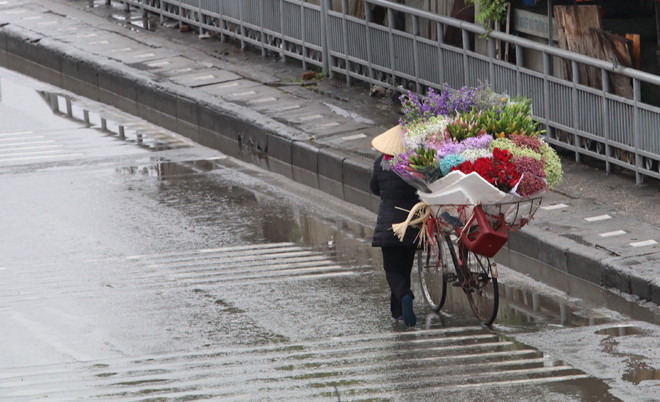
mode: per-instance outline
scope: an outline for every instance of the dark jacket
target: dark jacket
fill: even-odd
[[[407,230],[403,242],[401,242],[392,230],[392,224],[404,222],[408,216],[408,212],[419,200],[415,188],[407,183],[395,173],[390,170],[384,170],[382,166],[383,154],[374,160],[374,165],[370,180],[370,188],[373,193],[380,196],[381,200],[372,242],[372,246],[379,247],[399,246],[404,247],[416,247],[415,239],[418,233],[417,229],[410,227]]]

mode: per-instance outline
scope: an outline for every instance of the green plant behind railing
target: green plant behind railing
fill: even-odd
[[[497,22],[501,23],[506,21],[506,19],[508,0],[466,0],[466,4],[474,4],[478,11],[476,16],[476,20],[483,25],[485,29],[489,32],[492,30],[492,26]]]

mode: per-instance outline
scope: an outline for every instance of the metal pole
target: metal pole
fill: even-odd
[[[491,39],[487,41],[489,61],[489,85],[493,88],[498,88],[495,84],[495,67],[494,60],[496,56],[496,45],[495,41]]]
[[[265,33],[264,32],[264,11],[263,13],[264,4],[263,2],[259,2],[259,17],[260,31],[261,47],[261,51],[262,57],[265,57],[267,54]]]
[[[639,154],[640,146],[639,142],[641,125],[640,123],[639,102],[641,102],[641,85],[638,79],[633,79],[634,108],[633,121],[633,130],[635,150],[636,172],[636,184],[640,185],[644,183],[645,176],[641,174],[640,170],[643,165],[643,157]]]
[[[417,16],[412,16],[413,42],[413,56],[414,68],[416,83],[416,87],[417,93],[421,93],[422,89],[420,81],[420,65],[419,56],[418,41],[417,39],[420,34],[419,20]],[[394,13],[390,11],[388,14],[390,16],[389,21],[392,27],[395,24]]]
[[[347,17],[349,5],[348,0],[342,0],[342,29],[343,49],[345,60],[345,68],[346,82],[347,86],[351,86],[352,80],[350,74],[350,68],[351,64],[349,60],[348,34],[347,29]],[[333,77],[332,71],[330,77]]]
[[[551,74],[551,60],[550,55],[545,52],[543,54],[544,82],[543,80],[544,92],[544,115],[548,137],[551,139],[556,140],[554,130],[549,124],[550,120],[550,82],[549,77]]]
[[[469,37],[469,33],[465,29],[461,27],[462,40],[463,48],[463,85],[470,85],[469,76],[469,68],[468,57],[467,53],[470,49]]]
[[[522,81],[520,68],[523,66],[523,52],[522,47],[518,44],[516,44],[516,95],[521,96],[522,94]]]
[[[244,39],[245,37],[244,23],[243,16],[244,15],[243,10],[243,6],[244,2],[240,1],[238,3],[239,7],[239,11],[240,31],[240,36],[241,50],[245,50],[247,46]]]
[[[578,164],[581,160],[581,155],[579,151],[580,145],[580,139],[578,135],[578,109],[578,99],[577,86],[579,82],[579,67],[577,61],[572,61],[573,78],[572,87],[572,99],[573,129],[574,137],[575,155],[575,159]]]
[[[285,28],[285,16],[284,18],[285,11],[284,4],[284,0],[280,0],[279,4],[280,4],[280,40],[280,58],[281,62],[286,60],[285,49],[285,36],[284,32]]]
[[[609,110],[607,96],[606,96],[610,89],[609,78],[609,74],[606,69],[601,69],[602,79],[602,99],[603,121],[603,132],[605,143],[605,152],[606,172],[607,174],[611,173],[611,164],[610,160],[611,154],[609,126]]]
[[[368,3],[364,0],[365,14],[365,31],[367,52],[368,78],[368,83],[373,86],[373,73],[372,62],[371,47],[370,28],[369,30],[370,25],[369,21],[371,20],[371,10]],[[394,77],[392,77],[393,83],[394,85]],[[390,43],[390,52],[392,48]]]
[[[438,66],[437,70],[439,74],[439,83],[445,82],[444,69],[444,58],[443,49],[442,45],[444,44],[444,28],[443,23],[437,22],[437,32],[438,54]]]
[[[299,3],[300,9],[301,31],[301,40],[302,46],[301,53],[303,66],[303,70],[307,71],[307,57],[305,28],[306,28],[305,19],[304,2]],[[323,10],[325,6],[325,0],[322,0],[320,6],[321,4],[321,31],[322,39],[324,36],[324,31]],[[321,56],[325,58],[325,53]]]
[[[390,72],[392,79],[392,83],[393,87],[396,87],[396,60],[397,56],[395,54],[394,38],[392,25],[394,21],[391,10],[388,10],[388,23],[389,27],[388,32],[389,45],[390,65]],[[368,19],[368,24],[372,19],[371,12]],[[368,8],[366,3],[365,5],[365,10]],[[371,46],[371,43],[368,44]]]
[[[329,35],[330,37],[328,20],[329,16],[329,12],[332,8],[331,0],[325,0],[323,3],[324,7],[322,7],[321,12],[321,40],[322,48],[323,70],[324,75],[330,75],[331,70],[331,66],[330,59],[331,58],[329,48],[328,39]]]
[[[548,0],[548,44],[551,45],[553,44],[553,28],[552,24],[553,14],[553,0]]]

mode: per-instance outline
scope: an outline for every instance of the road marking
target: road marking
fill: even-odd
[[[74,153],[72,154],[48,155],[38,156],[28,157],[14,158],[0,159],[0,162],[18,161],[23,160],[41,159],[48,158],[59,158],[66,157],[81,156],[85,154],[79,153]]]
[[[0,138],[0,141],[10,141],[24,139],[33,139],[46,138],[43,136],[34,136],[30,137],[24,137],[6,138]]]
[[[184,68],[171,71],[174,73],[180,73],[192,71],[192,68],[188,67],[186,68]]]
[[[568,205],[561,203],[559,204],[539,207],[544,210],[554,210],[558,209],[567,208],[568,206]]]
[[[144,53],[146,54],[142,54],[134,56],[134,59],[142,59],[157,56],[153,53]]]
[[[286,106],[279,108],[279,111],[287,111],[300,108],[300,105],[295,104],[295,105]]]
[[[366,135],[362,133],[354,135],[343,137],[341,138],[344,140],[354,140],[361,139],[366,137]]]
[[[645,240],[647,241],[634,242],[629,244],[633,247],[642,247],[654,245],[658,244],[658,242],[654,240]]]
[[[240,84],[237,82],[231,82],[231,83],[219,85],[218,87],[221,88],[226,88],[238,86]]]
[[[18,132],[2,133],[0,133],[0,136],[4,136],[19,135],[28,134],[32,134],[35,132],[31,131],[22,131]]]
[[[65,146],[60,144],[56,144],[54,145],[44,145],[28,147],[21,147],[5,148],[2,146],[0,146],[0,152],[8,151],[23,150],[37,149],[50,148],[60,148]],[[56,142],[54,141],[43,141],[46,142]],[[19,145],[24,145],[22,144],[16,144]],[[33,144],[35,143],[31,143],[29,144]]]
[[[586,221],[590,222],[594,222],[606,220],[613,218],[609,215],[605,214],[606,215],[601,215],[592,217],[584,218]]]
[[[148,66],[152,67],[156,67],[170,64],[170,62],[168,61],[161,61],[159,62],[154,62],[147,64]]]
[[[323,115],[317,114],[315,115],[310,115],[302,117],[299,119],[298,120],[302,122],[302,121],[306,121],[319,119],[323,118]]]
[[[328,123],[317,126],[317,128],[323,128],[334,127],[340,125],[340,123],[338,122],[331,122],[329,123]]]
[[[622,230],[618,230],[616,231],[608,232],[599,234],[600,237],[613,237],[623,235],[628,233]]]
[[[249,91],[242,92],[240,93],[235,93],[231,95],[239,97],[244,96],[255,95],[256,93],[255,91],[251,90]]]
[[[263,98],[252,100],[251,103],[255,104],[262,103],[273,102],[277,100],[278,99],[273,97],[269,97],[267,98]]]

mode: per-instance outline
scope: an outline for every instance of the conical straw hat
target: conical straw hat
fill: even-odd
[[[404,147],[402,141],[403,134],[401,125],[397,125],[374,138],[371,143],[374,149],[384,154],[395,156],[404,152]]]

